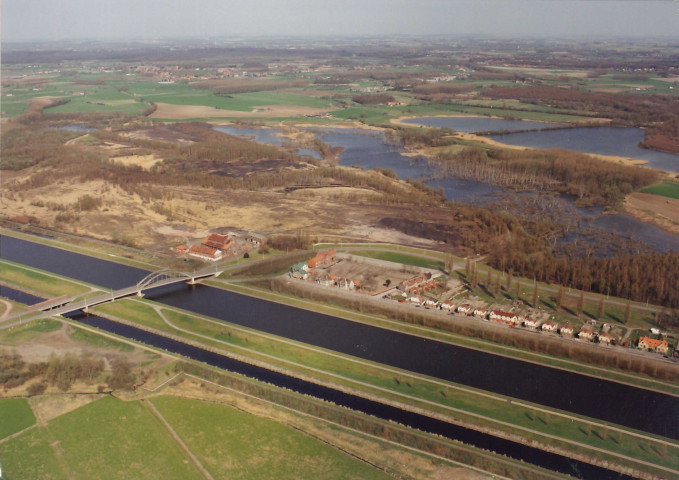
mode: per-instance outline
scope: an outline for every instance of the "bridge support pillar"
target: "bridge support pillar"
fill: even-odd
[[[144,296],[144,295],[141,290],[139,290],[136,292],[136,296],[139,298],[143,298]]]
[[[192,277],[190,280],[186,281],[186,284],[191,285],[195,285],[197,283],[195,279],[195,278]]]

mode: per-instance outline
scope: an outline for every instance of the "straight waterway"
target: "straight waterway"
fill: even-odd
[[[210,287],[177,285],[149,291],[147,298],[169,305],[345,354],[495,393],[602,420],[679,440],[679,429],[675,420],[679,417],[679,399],[670,395],[461,347],[275,303]],[[0,236],[0,256],[5,259],[109,288],[119,288],[135,284],[146,275],[145,271],[11,237]]]

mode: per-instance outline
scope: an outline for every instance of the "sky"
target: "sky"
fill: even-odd
[[[541,37],[589,36],[606,37],[639,37],[658,36],[679,38],[679,1],[672,0],[330,0],[3,0],[2,4],[1,37],[4,42],[85,39],[114,40],[152,40],[160,38],[202,38],[262,36],[414,35],[469,35]]]

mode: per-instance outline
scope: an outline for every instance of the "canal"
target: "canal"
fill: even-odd
[[[679,440],[679,429],[673,419],[679,418],[679,398],[670,395],[470,349],[350,321],[201,285],[191,287],[181,284],[154,290],[147,295],[149,299],[258,330],[383,364],[578,414],[599,419]],[[6,236],[0,236],[0,252],[2,258],[109,288],[119,288],[137,283],[147,272],[122,265]]]

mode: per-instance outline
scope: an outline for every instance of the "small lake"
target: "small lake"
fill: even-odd
[[[679,174],[679,155],[640,148],[638,143],[644,140],[645,133],[643,129],[637,128],[605,127],[592,127],[524,132],[490,135],[489,138],[504,144],[546,149],[551,148],[566,149],[586,153],[625,157],[647,161],[647,166]]]
[[[290,140],[284,137],[278,136],[282,131],[281,129],[271,128],[263,128],[241,127],[228,126],[227,125],[214,127],[215,130],[232,135],[248,138],[256,142],[277,146],[283,146],[285,142],[292,143]],[[320,153],[314,150],[307,148],[300,148],[294,151],[297,154],[303,156],[309,156],[316,159],[322,159]]]
[[[511,120],[483,117],[419,117],[417,118],[404,119],[403,122],[409,124],[439,128],[446,128],[461,132],[470,133],[498,131],[515,131],[541,129],[559,126],[563,124],[522,120]]]

